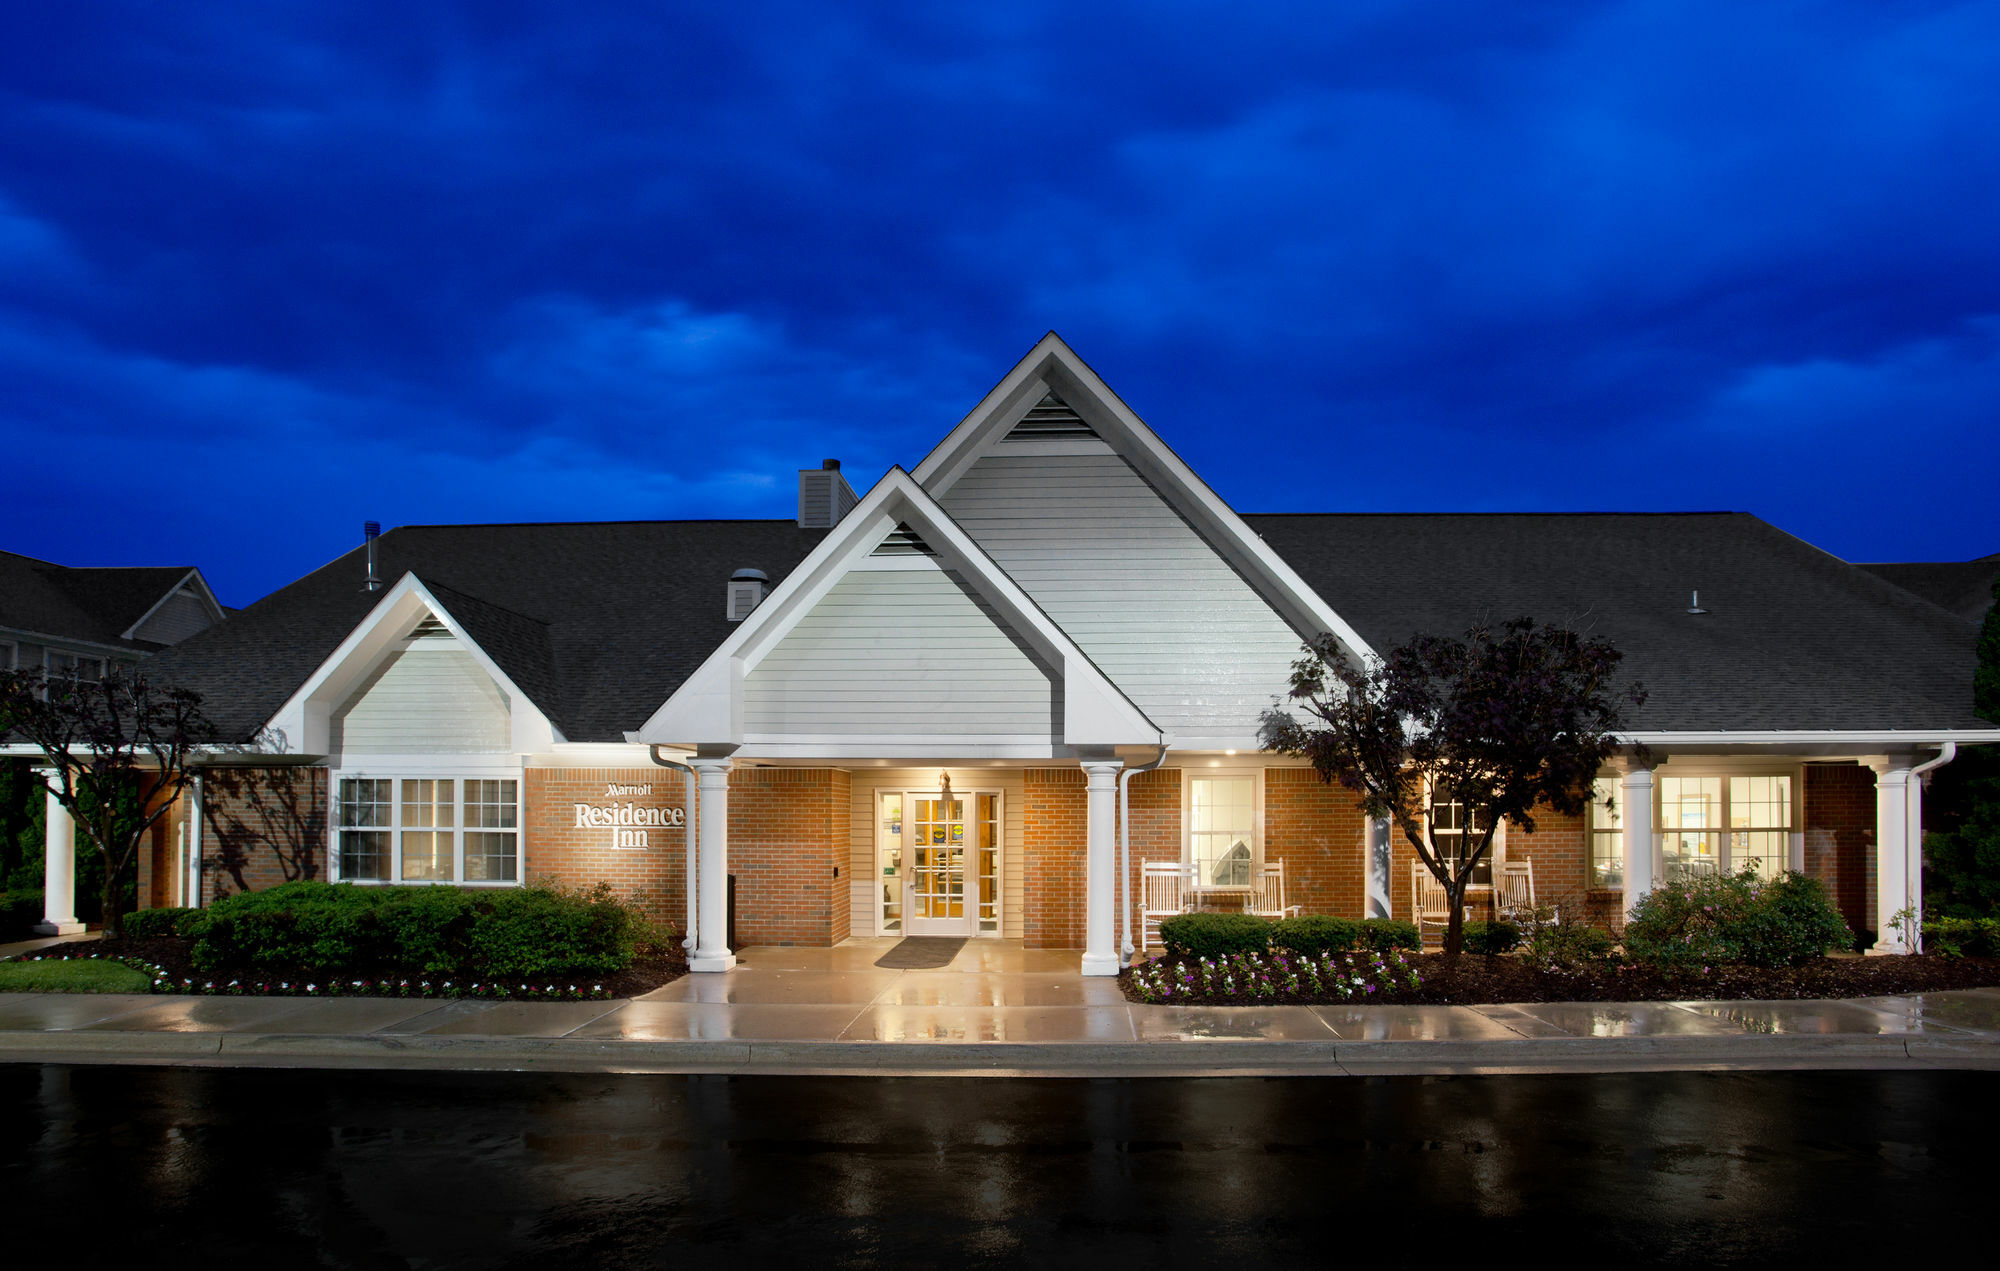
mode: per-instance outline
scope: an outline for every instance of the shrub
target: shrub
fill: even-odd
[[[1923,947],[1926,952],[1945,956],[2000,957],[2000,918],[1957,918],[1945,917],[1923,923]]]
[[[1525,947],[1529,960],[1540,969],[1558,971],[1580,971],[1612,954],[1615,943],[1609,932],[1589,924],[1580,917],[1578,906],[1570,905],[1559,908],[1538,905],[1525,936]]]
[[[41,889],[18,889],[0,893],[0,940],[24,937],[32,933],[32,928],[44,915],[44,895]]]
[[[1753,869],[1738,874],[1684,877],[1663,883],[1638,901],[1624,931],[1626,950],[1636,960],[1676,969],[1740,962],[1765,967],[1793,966],[1823,956],[1829,948],[1850,947],[1854,936],[1817,879],[1787,872],[1768,882],[1760,881]]]
[[[1389,918],[1369,918],[1361,923],[1361,942],[1368,949],[1383,952],[1399,948],[1421,950],[1421,938],[1415,923]]]
[[[1169,953],[1185,956],[1218,958],[1236,953],[1262,952],[1268,947],[1274,923],[1253,915],[1230,913],[1198,912],[1171,916],[1160,921],[1160,938]]]
[[[1360,941],[1363,924],[1358,920],[1322,915],[1305,915],[1278,920],[1272,927],[1269,940],[1271,946],[1309,955],[1350,950]]]
[[[1480,921],[1467,924],[1464,929],[1464,948],[1469,952],[1488,955],[1504,954],[1512,951],[1520,945],[1522,937],[1520,930],[1513,922],[1503,921]]]
[[[179,925],[184,918],[199,911],[194,909],[166,907],[133,911],[123,916],[123,933],[127,938],[142,939],[180,934]]]
[[[190,961],[202,972],[310,973],[325,977],[361,975],[490,979],[520,979],[611,974],[629,965],[641,940],[659,938],[637,907],[615,899],[608,884],[575,891],[545,883],[517,889],[474,891],[445,886],[371,887],[315,882],[297,882],[225,898],[188,916],[179,928],[194,939]]]

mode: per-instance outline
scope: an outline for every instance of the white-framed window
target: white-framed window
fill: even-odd
[[[1209,771],[1188,770],[1183,785],[1183,862],[1192,868],[1195,889],[1249,888],[1262,866],[1263,780],[1259,770]]]
[[[106,664],[103,658],[86,654],[79,654],[48,647],[45,651],[45,674],[52,679],[58,677],[77,680],[96,681],[104,678]]]
[[[1657,781],[1662,862],[1667,873],[1736,873],[1754,864],[1760,877],[1771,878],[1789,867],[1794,826],[1796,783],[1791,773],[1660,775]]]
[[[1589,887],[1597,889],[1622,889],[1624,884],[1622,811],[1624,795],[1621,775],[1596,778],[1589,813],[1590,875]]]
[[[1459,851],[1464,835],[1469,832],[1476,838],[1483,833],[1484,828],[1476,814],[1469,816],[1462,802],[1452,801],[1436,805],[1436,823],[1430,827],[1432,841],[1443,859],[1451,859]],[[1496,864],[1504,859],[1506,828],[1503,822],[1486,852],[1473,867],[1470,882],[1473,886],[1491,886]]]
[[[509,885],[520,882],[519,781],[515,778],[341,775],[337,777],[333,857],[334,875],[337,881]]]

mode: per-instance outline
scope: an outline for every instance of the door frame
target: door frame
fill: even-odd
[[[979,786],[953,787],[952,795],[966,804],[964,821],[969,833],[965,861],[963,929],[954,931],[912,931],[913,923],[938,924],[951,920],[913,918],[913,851],[916,845],[911,842],[915,799],[941,797],[941,788],[884,787],[872,790],[874,882],[870,892],[873,931],[880,936],[921,935],[997,939],[1003,935],[1005,916],[1006,826],[1005,793],[1003,788]],[[992,930],[980,931],[977,827],[980,822],[977,799],[981,796],[993,797],[994,891]],[[898,898],[898,927],[891,929],[883,911],[888,852],[892,846],[899,852],[895,884]],[[884,812],[884,797],[893,796],[902,799],[894,844],[889,843],[889,819]]]

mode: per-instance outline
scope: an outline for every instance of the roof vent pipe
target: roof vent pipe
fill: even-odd
[[[364,523],[364,534],[367,553],[367,574],[364,584],[364,592],[380,591],[382,584],[378,575],[377,562],[377,541],[382,530],[378,521],[369,520]]]
[[[1709,612],[1700,606],[1699,601],[1699,592],[1694,590],[1691,594],[1691,600],[1686,612],[1692,615],[1702,615]]]

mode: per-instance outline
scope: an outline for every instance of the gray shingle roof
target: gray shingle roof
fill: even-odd
[[[734,569],[753,566],[779,582],[827,532],[799,529],[792,521],[691,521],[400,527],[378,539],[380,576],[391,583],[412,571],[507,674],[572,741],[617,741],[639,726],[732,630],[724,615],[725,583]],[[225,739],[246,740],[277,711],[382,597],[360,589],[366,572],[364,549],[358,548],[151,660],[152,673],[199,691]]]
[[[1611,642],[1627,655],[1621,669],[1647,686],[1651,697],[1631,722],[1644,731],[1991,728],[1970,710],[1974,630],[1959,619],[1746,513],[1657,514],[1249,515],[1243,519],[1378,650],[1420,631],[1458,634],[1473,624],[1525,615],[1546,623],[1567,623]],[[1697,589],[1706,615],[1686,613]]]
[[[1981,623],[1994,601],[1994,583],[2000,576],[2000,553],[1971,561],[1957,562],[1866,563],[1858,567],[1895,584],[1975,624]]]
[[[123,634],[190,572],[192,566],[138,567],[70,567],[0,550],[0,626],[146,652],[161,647],[157,643],[124,639]]]
[[[1609,639],[1627,654],[1625,668],[1652,691],[1634,726],[1648,731],[1990,728],[1969,709],[1974,628],[1922,599],[1745,514],[1247,515],[1244,520],[1377,649],[1421,631],[1448,632],[1520,615],[1570,624]],[[753,566],[780,582],[825,534],[781,520],[399,527],[379,540],[382,577],[392,581],[411,570],[571,741],[616,741],[639,726],[728,634],[723,586],[734,569]],[[201,691],[226,737],[245,740],[300,686],[381,597],[360,590],[365,568],[360,548],[153,659],[156,673]],[[1700,590],[1707,615],[1687,615],[1689,591]]]

